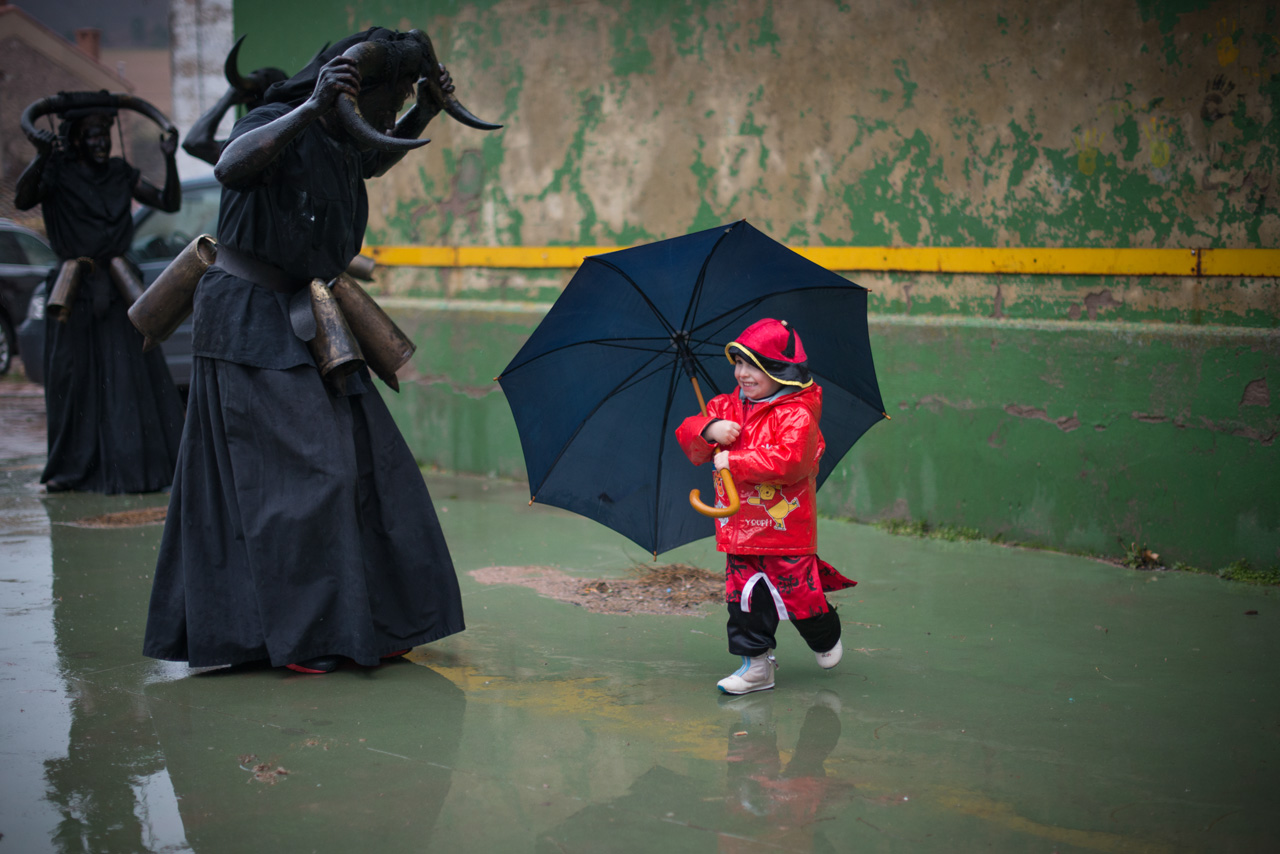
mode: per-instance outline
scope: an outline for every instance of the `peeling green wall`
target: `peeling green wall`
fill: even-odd
[[[742,217],[791,245],[858,245],[1274,248],[1280,245],[1280,7],[1269,3],[1133,0],[1063,4],[977,0],[971,3],[814,0],[588,0],[573,2],[236,2],[236,33],[279,33],[245,42],[243,64],[297,67],[322,43],[373,23],[428,29],[471,111],[507,126],[486,134],[441,118],[428,130],[433,141],[371,187],[370,242],[386,244],[613,245],[665,238]],[[873,332],[882,387],[894,420],[869,433],[822,496],[828,510],[866,519],[904,515],[1114,554],[1118,537],[1212,566],[1243,556],[1264,564],[1280,563],[1279,398],[1274,394],[1280,291],[1276,279],[875,274],[851,276],[872,289]],[[425,379],[392,405],[423,459],[448,468],[518,473],[518,444],[492,377],[519,345],[528,317],[505,309],[512,300],[552,301],[572,271],[399,268],[380,274],[384,295],[489,301],[492,312],[410,311],[421,333],[485,348],[481,375],[460,377],[469,361],[425,342],[418,363]],[[1055,427],[1060,418],[1079,418],[1079,428]]]
[[[1280,382],[1280,337],[1266,330],[1123,323],[963,320],[877,315],[870,326],[884,398],[893,419],[868,433],[827,482],[819,496],[824,513],[858,519],[909,518],[976,528],[990,536],[1098,554],[1118,554],[1130,543],[1146,544],[1168,561],[1216,569],[1243,556],[1259,566],[1275,565],[1280,533],[1276,445],[1280,407],[1272,391]],[[419,343],[414,376],[402,383],[402,393],[383,395],[423,465],[518,478],[524,474],[519,442],[504,398],[492,382],[543,315],[522,308],[426,307],[407,301],[389,305],[398,323]]]
[[[1189,247],[1280,247],[1277,110],[1280,106],[1280,12],[1276,4],[1225,2],[927,2],[807,0],[598,0],[594,2],[284,2],[235,4],[236,33],[284,31],[245,42],[244,62],[296,68],[325,41],[373,23],[428,29],[470,109],[507,127],[489,135],[442,118],[429,131],[434,141],[374,187],[370,242],[398,244],[613,245],[667,237],[741,218],[794,245]],[[1280,312],[1275,280],[1218,281],[1020,277],[995,281],[964,278],[864,276],[875,289],[873,311],[1236,324],[1274,327]],[[400,271],[387,283],[396,293],[484,298],[553,296],[568,274],[501,271]]]
[[[940,323],[927,319],[883,317],[875,324],[877,369],[895,379],[884,399],[893,420],[855,447],[842,471],[827,483],[821,497],[828,512],[858,518],[893,516],[960,524],[1014,541],[1041,543],[1099,554],[1118,553],[1129,543],[1147,544],[1167,561],[1216,568],[1243,555],[1262,565],[1275,564],[1280,520],[1275,439],[1280,422],[1270,390],[1280,381],[1280,337],[1262,330],[1117,323],[1038,321]]]

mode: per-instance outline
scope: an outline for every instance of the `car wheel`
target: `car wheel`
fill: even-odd
[[[0,375],[5,375],[9,370],[16,345],[16,339],[13,328],[8,318],[0,313]]]

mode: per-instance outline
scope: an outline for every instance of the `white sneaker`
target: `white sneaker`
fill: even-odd
[[[752,657],[742,656],[742,666],[732,674],[716,683],[719,690],[727,694],[744,694],[773,688],[775,684],[774,672],[778,665],[772,655],[767,654]]]
[[[819,665],[824,669],[829,669],[833,668],[841,661],[843,653],[842,644],[838,639],[835,646],[826,652],[815,652],[815,657]]]

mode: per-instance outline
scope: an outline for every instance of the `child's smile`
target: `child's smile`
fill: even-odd
[[[745,396],[750,400],[757,401],[770,397],[782,389],[782,385],[770,377],[763,371],[741,356],[734,356],[734,376]]]

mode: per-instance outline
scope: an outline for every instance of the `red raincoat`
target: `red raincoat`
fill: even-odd
[[[736,394],[715,396],[707,406],[708,415],[688,417],[676,431],[677,440],[693,464],[711,461],[718,447],[700,435],[714,419],[732,420],[742,425],[739,437],[729,449],[729,468],[740,496],[740,510],[732,516],[716,519],[717,550],[729,553],[726,576],[726,602],[739,602],[749,612],[751,590],[760,579],[765,581],[781,619],[817,617],[830,609],[824,593],[851,587],[856,584],[816,556],[816,475],[825,444],[820,429],[822,390],[815,384],[767,402],[754,403]],[[727,504],[717,477],[716,507]],[[760,555],[764,557],[752,560],[732,556]]]
[[[825,442],[819,429],[822,395],[821,388],[815,384],[767,402],[757,403],[742,399],[738,393],[717,395],[708,403],[706,416],[698,415],[686,419],[676,431],[677,440],[691,461],[698,466],[711,460],[718,448],[700,435],[707,425],[718,418],[741,424],[739,439],[729,448],[729,467],[741,499],[741,510],[732,516],[717,520],[716,538],[718,551],[748,555],[801,555],[817,553],[816,508],[816,477]],[[726,506],[717,478],[716,506]]]

